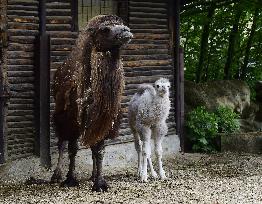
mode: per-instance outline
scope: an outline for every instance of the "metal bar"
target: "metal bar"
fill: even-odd
[[[40,160],[42,166],[49,167],[51,166],[50,145],[50,37],[46,33],[46,0],[40,0],[39,3],[40,35],[39,37],[38,62],[36,77],[36,81],[38,82],[37,91],[38,98],[37,102],[39,108],[37,116],[38,116],[37,120],[38,128],[37,126],[38,132],[38,137],[39,137],[38,141]]]

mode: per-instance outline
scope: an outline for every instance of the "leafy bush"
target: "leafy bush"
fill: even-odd
[[[216,109],[214,113],[211,113],[206,110],[206,108],[201,106],[196,108],[196,109],[189,113],[187,118],[186,125],[190,138],[193,144],[192,149],[198,152],[210,152],[216,150],[215,139],[218,133],[232,133],[238,130],[240,126],[238,121],[239,115],[233,112],[233,110],[227,107],[220,106]]]
[[[214,113],[210,113],[204,108],[206,107],[197,107],[197,108],[188,114],[188,117],[186,125],[188,129],[191,141],[193,142],[193,147],[192,147],[194,151],[207,152],[213,151],[214,149],[212,142],[214,139],[218,131],[218,124],[216,115]]]
[[[240,122],[236,119],[240,117],[239,116],[237,113],[233,112],[233,110],[227,107],[221,106],[220,106],[216,109],[215,113],[217,117],[218,123],[218,132],[221,133],[232,133],[238,130],[239,130],[240,126],[239,123]]]

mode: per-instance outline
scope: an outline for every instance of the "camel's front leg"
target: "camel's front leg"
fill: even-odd
[[[109,187],[105,179],[103,178],[102,173],[103,159],[105,150],[104,141],[103,139],[102,141],[96,144],[95,146],[91,147],[92,153],[94,155],[95,159],[95,163],[94,167],[96,168],[96,171],[94,169],[93,172],[96,172],[95,178],[94,180],[94,184],[92,188],[93,192],[94,191],[100,192],[107,191]]]
[[[147,166],[148,158],[150,158],[151,154],[151,147],[150,145],[151,131],[149,127],[142,127],[141,129],[140,136],[141,134],[141,139],[143,143],[142,150],[142,170],[141,181],[143,182],[147,182],[148,176],[147,170]]]
[[[167,178],[165,174],[165,172],[163,168],[162,159],[162,152],[163,154],[162,145],[162,141],[164,137],[167,133],[168,128],[165,122],[164,122],[155,127],[153,131],[153,135],[155,143],[155,151],[157,159],[157,161],[159,169],[159,175],[162,180],[166,179]]]
[[[78,146],[76,138],[75,140],[68,141],[68,151],[70,163],[69,164],[69,170],[66,177],[67,177],[65,181],[60,185],[64,186],[69,187],[74,187],[79,185],[79,184],[76,178],[75,171],[75,158],[78,150]]]
[[[65,147],[66,142],[61,140],[62,139],[59,139],[58,144],[59,155],[58,160],[57,166],[51,178],[51,183],[58,183],[62,181],[62,170],[61,170],[63,163],[63,155]]]

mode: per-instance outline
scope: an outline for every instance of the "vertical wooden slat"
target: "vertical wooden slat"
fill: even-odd
[[[39,127],[39,131],[40,159],[41,165],[48,167],[52,166],[51,165],[50,146],[50,38],[48,34],[46,34],[46,0],[40,0],[39,5],[40,32],[39,43],[39,61],[38,72],[37,76],[39,83],[38,88],[38,92],[39,100],[38,98],[39,110],[38,121]]]

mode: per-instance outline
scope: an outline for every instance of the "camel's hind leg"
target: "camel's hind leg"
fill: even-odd
[[[132,132],[134,136],[134,139],[135,147],[138,157],[138,163],[137,174],[140,178],[142,175],[142,141],[140,139],[139,135],[135,129],[133,128],[131,128]]]
[[[75,139],[68,142],[68,151],[70,163],[69,164],[69,170],[66,177],[67,177],[65,181],[60,185],[70,187],[78,186],[79,184],[76,178],[75,171],[75,159],[77,152],[78,148],[77,139]]]
[[[103,160],[105,149],[104,140],[102,140],[102,141],[98,143],[92,147],[91,148],[93,156],[94,154],[95,161],[92,162],[95,162],[94,168],[97,168],[92,172],[96,172],[95,178],[94,180],[94,184],[92,190],[95,191],[99,192],[103,191],[107,191],[109,187],[106,181],[103,177],[102,172],[103,164]]]
[[[58,183],[62,181],[62,170],[61,170],[63,163],[63,156],[66,142],[61,139],[59,139],[58,144],[58,148],[59,154],[57,166],[51,178],[51,183]]]

